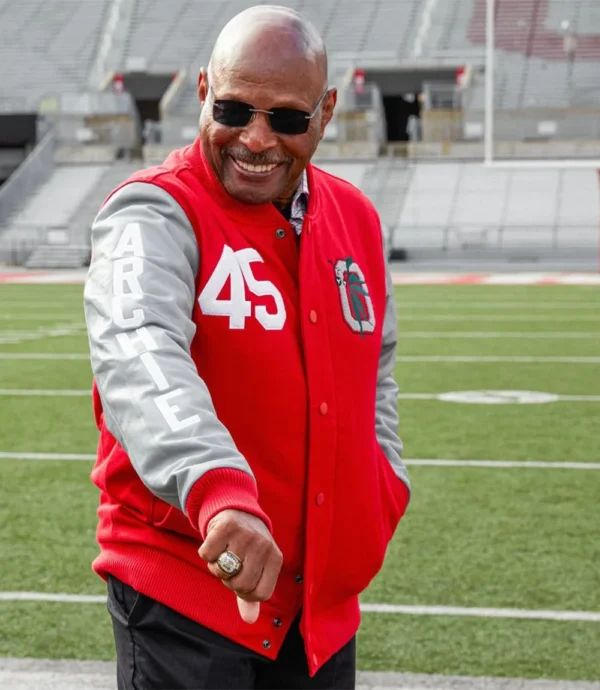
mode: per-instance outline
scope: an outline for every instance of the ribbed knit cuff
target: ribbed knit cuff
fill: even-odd
[[[255,515],[265,522],[268,528],[272,533],[272,523],[260,507],[258,503],[258,493],[255,480],[248,474],[241,470],[229,468],[209,470],[204,476],[195,483],[190,492],[186,504],[186,512],[193,527],[199,530],[203,539],[205,539],[207,526],[211,519],[224,510],[234,509]]]

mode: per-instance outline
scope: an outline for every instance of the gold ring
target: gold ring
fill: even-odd
[[[243,564],[240,558],[235,554],[227,550],[220,554],[216,561],[217,565],[222,572],[229,577],[232,577],[238,574],[242,570]]]

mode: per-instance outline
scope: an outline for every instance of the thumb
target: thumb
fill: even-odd
[[[248,602],[236,596],[239,611],[242,619],[248,624],[252,624],[256,622],[259,616],[260,610],[260,606],[259,602]]]

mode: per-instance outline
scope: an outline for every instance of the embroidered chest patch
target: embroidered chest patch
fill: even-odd
[[[342,312],[346,322],[353,332],[359,333],[362,337],[367,333],[373,333],[375,329],[375,316],[372,301],[369,295],[363,272],[351,257],[329,262],[333,265],[335,278],[339,290]]]

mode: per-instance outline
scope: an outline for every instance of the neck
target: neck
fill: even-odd
[[[279,197],[272,202],[279,210],[286,207],[291,203],[298,188],[302,178],[302,174],[288,192],[287,191]]]

